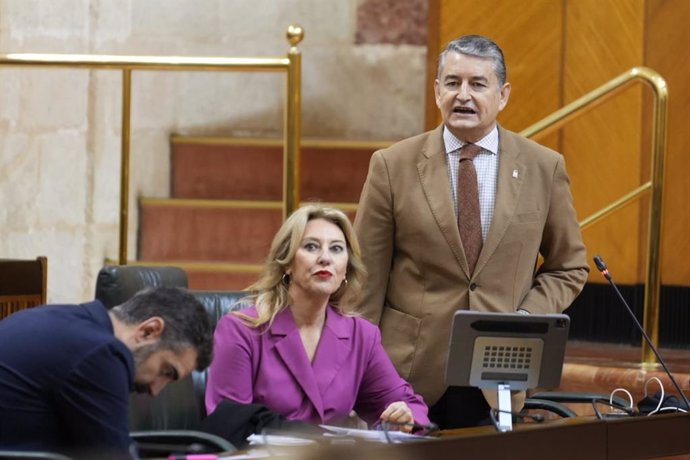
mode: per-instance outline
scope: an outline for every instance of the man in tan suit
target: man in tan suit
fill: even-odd
[[[488,423],[490,406],[477,388],[447,387],[444,378],[453,313],[459,309],[540,314],[562,312],[580,292],[589,274],[586,253],[576,218],[563,156],[497,125],[496,116],[506,106],[510,92],[502,51],[492,40],[471,34],[452,41],[441,55],[435,88],[436,101],[444,123],[436,129],[400,142],[373,154],[354,223],[369,276],[362,304],[363,313],[380,326],[385,347],[403,378],[407,379],[430,406],[430,418],[444,429]],[[476,170],[481,220],[480,250],[474,270],[470,269],[458,228],[458,179],[460,148],[472,142],[482,148],[472,162]],[[518,410],[522,403],[514,401],[513,408]],[[538,265],[539,253],[544,261]]]

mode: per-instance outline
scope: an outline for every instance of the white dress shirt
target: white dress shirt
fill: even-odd
[[[482,233],[482,239],[486,240],[493,215],[496,195],[499,154],[498,150],[499,142],[498,129],[496,125],[489,133],[475,144],[483,148],[473,161],[477,175]],[[450,180],[451,192],[456,215],[458,211],[457,190],[460,149],[466,143],[456,138],[444,125],[443,137],[447,159],[447,167]]]

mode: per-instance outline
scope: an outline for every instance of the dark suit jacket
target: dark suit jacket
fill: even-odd
[[[0,449],[55,451],[88,457],[88,453],[98,452],[101,457],[113,458],[123,456],[127,458],[131,443],[128,426],[128,404],[129,392],[135,378],[135,366],[131,351],[114,336],[112,323],[104,305],[98,301],[76,305],[50,305],[20,311],[0,321]]]
[[[496,202],[492,222],[473,275],[469,273],[457,226],[450,188],[441,126],[435,129],[374,153],[355,219],[355,228],[369,275],[362,304],[364,315],[380,325],[384,345],[399,372],[430,405],[435,403],[446,389],[444,379],[452,315],[458,309],[504,312],[513,312],[520,308],[536,313],[560,312],[567,308],[582,289],[589,270],[562,155],[499,127],[499,165]],[[539,253],[544,261],[537,267]]]

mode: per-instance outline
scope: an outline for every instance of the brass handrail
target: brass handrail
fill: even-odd
[[[637,79],[646,83],[653,89],[655,101],[653,115],[651,180],[641,185],[634,190],[581,221],[579,226],[584,229],[634,200],[643,193],[651,188],[651,196],[646,269],[646,285],[644,299],[644,329],[654,345],[658,347],[659,303],[661,278],[660,273],[660,245],[662,221],[662,198],[664,179],[664,171],[667,137],[667,111],[668,89],[665,81],[661,75],[652,69],[645,67],[634,67],[527,128],[520,133],[527,137],[547,133],[557,129],[567,122],[582,114],[582,109],[591,108],[602,103],[620,92]],[[656,366],[657,359],[650,346],[643,339],[642,344],[642,365]]]
[[[298,169],[300,153],[301,119],[301,54],[297,47],[304,37],[303,29],[296,25],[290,25],[287,30],[287,38],[290,46],[287,58],[257,58],[132,56],[100,55],[15,53],[0,55],[0,66],[68,67],[73,68],[106,69],[122,70],[122,123],[119,240],[118,262],[122,265],[127,264],[130,155],[131,133],[131,75],[133,70],[208,71],[236,71],[253,72],[278,71],[287,73],[287,96],[284,120],[284,168],[283,217],[289,215],[299,202]]]

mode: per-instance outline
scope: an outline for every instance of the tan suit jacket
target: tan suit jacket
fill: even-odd
[[[583,288],[589,270],[562,155],[499,127],[499,165],[496,201],[493,218],[473,276],[469,272],[457,226],[447,169],[442,125],[434,130],[402,141],[373,155],[355,219],[355,228],[369,275],[361,307],[364,315],[380,326],[384,345],[399,372],[431,406],[446,391],[445,370],[453,313],[459,309],[514,313],[519,307],[533,313],[556,313],[566,309]],[[543,263],[537,268],[538,254],[543,255]],[[514,401],[513,409],[521,408],[520,401]],[[497,405],[487,396],[492,407]]]

